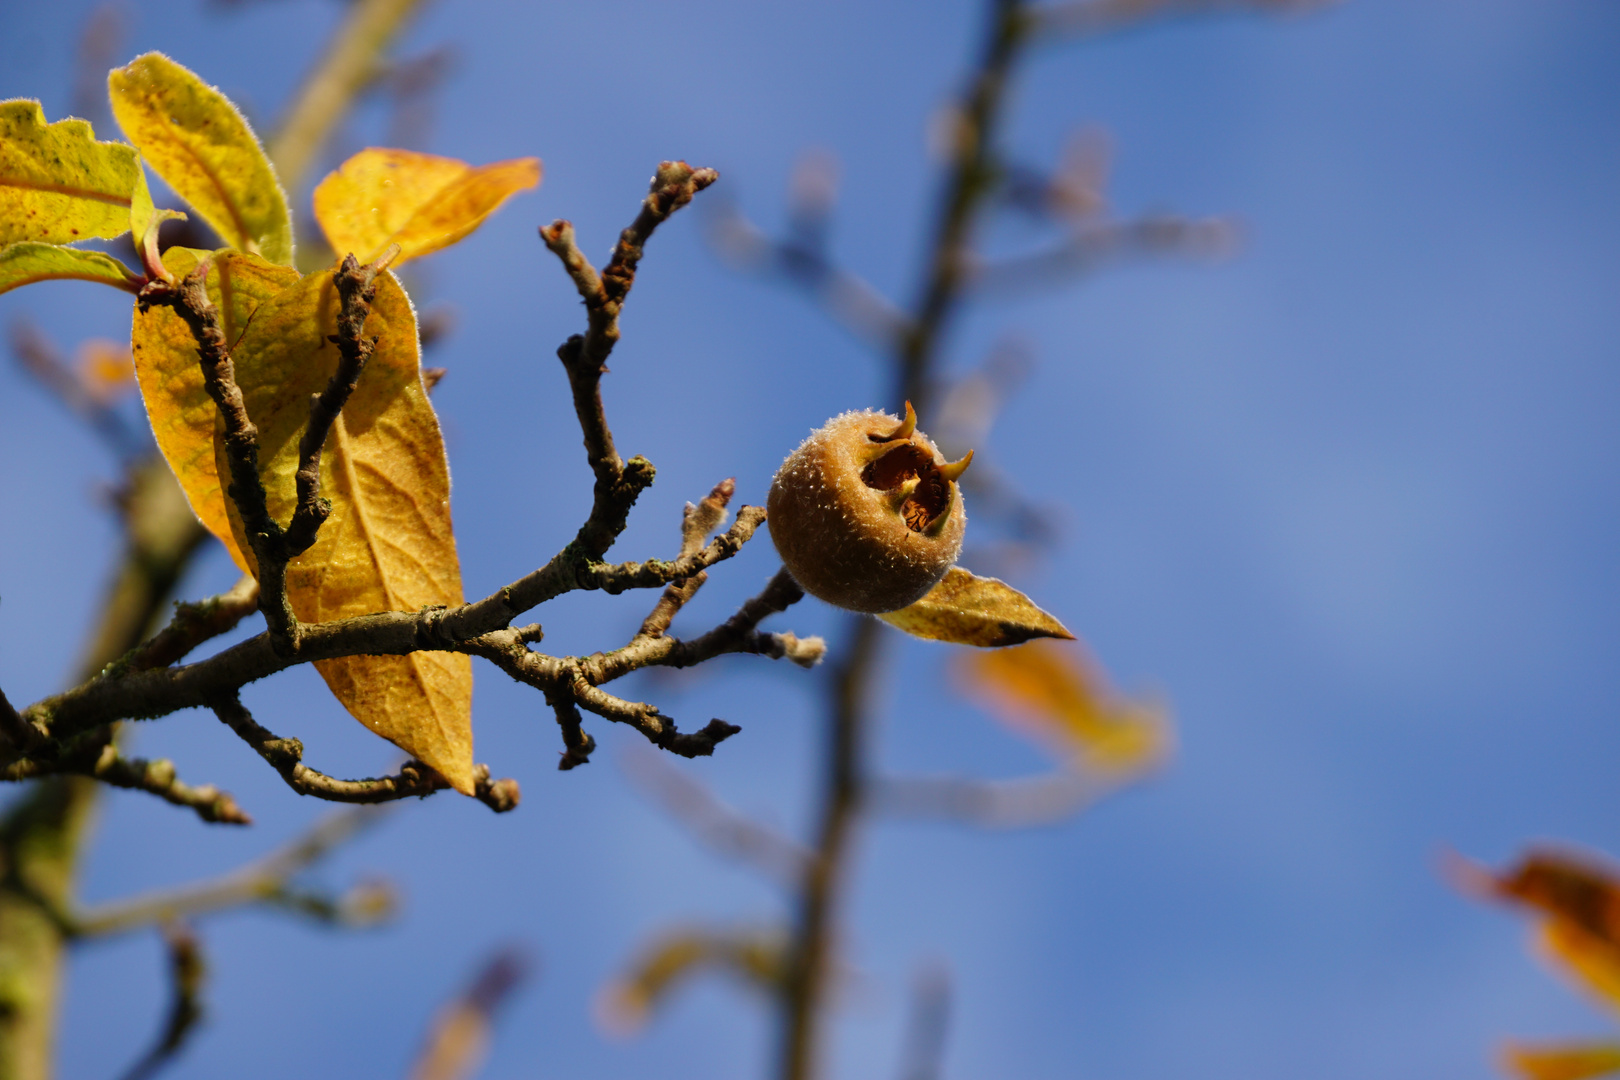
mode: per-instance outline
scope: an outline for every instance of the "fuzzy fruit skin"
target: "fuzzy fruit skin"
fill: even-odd
[[[869,437],[890,435],[901,423],[896,416],[869,410],[843,413],[812,433],[784,462],[775,477],[766,503],[771,536],[787,570],[805,591],[830,604],[854,611],[874,614],[897,610],[918,601],[942,578],[960,554],[966,520],[959,485],[949,482],[949,509],[931,530],[912,531],[896,506],[896,495],[867,485],[860,474],[868,465],[908,440],[876,442]],[[935,446],[922,432],[913,432],[908,439],[938,466],[946,463]]]

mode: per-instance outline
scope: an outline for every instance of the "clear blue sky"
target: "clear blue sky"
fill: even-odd
[[[988,298],[955,328],[947,366],[965,371],[1016,332],[1037,362],[980,452],[1062,513],[1053,558],[1015,579],[1079,632],[1124,687],[1159,689],[1174,706],[1181,748],[1161,776],[1066,824],[1018,834],[878,821],[862,837],[845,938],[852,971],[837,1019],[835,1076],[893,1077],[915,970],[943,961],[957,986],[946,1077],[1482,1078],[1497,1039],[1613,1031],[1613,1023],[1536,965],[1518,919],[1457,896],[1435,872],[1446,846],[1501,863],[1534,839],[1556,838],[1618,853],[1620,458],[1620,11],[1605,0],[1354,0],[1305,18],[1209,17],[1041,53],[1019,78],[1007,145],[1019,160],[1050,164],[1074,128],[1100,124],[1115,141],[1114,208],[1237,216],[1245,248],[1227,263],[1132,264],[1059,288]],[[924,132],[972,59],[979,3],[510,4],[446,0],[417,24],[405,52],[451,43],[461,56],[426,149],[479,162],[536,153],[547,177],[462,245],[424,264],[424,294],[457,310],[459,329],[431,361],[451,369],[437,395],[456,484],[453,505],[468,591],[477,595],[535,566],[572,535],[590,496],[554,347],[582,324],[576,297],[533,228],[567,216],[594,257],[605,252],[662,157],[719,167],[722,193],[767,228],[780,227],[791,167],[807,148],[829,149],[844,165],[834,253],[893,297],[909,300],[935,188]],[[475,702],[479,759],[522,782],[525,804],[506,818],[448,796],[408,806],[322,870],[333,884],[378,872],[401,883],[404,917],[372,934],[327,934],[267,913],[234,914],[203,924],[213,972],[209,1024],[172,1076],[399,1076],[427,1018],[496,944],[525,941],[543,961],[500,1029],[487,1077],[758,1077],[775,1034],[760,1003],[718,979],[698,983],[636,1041],[605,1040],[589,1020],[590,997],[652,932],[677,922],[766,924],[787,912],[775,889],[701,849],[628,782],[614,760],[630,740],[594,725],[604,749],[590,768],[556,773],[556,728],[537,697],[481,667]],[[661,467],[618,551],[630,558],[669,552],[681,504],[735,474],[741,501],[761,503],[773,468],[807,429],[845,408],[894,405],[876,357],[792,291],[729,271],[704,246],[695,212],[657,235],[643,265],[605,392],[620,445]],[[99,592],[115,529],[96,492],[117,474],[109,456],[10,365],[0,369],[0,685],[19,703],[60,687]],[[221,871],[295,833],[326,808],[298,798],[208,715],[183,714],[141,730],[137,748],[235,792],[261,824],[226,832],[142,795],[108,797],[85,881],[91,900]],[[738,658],[694,676],[635,685],[686,723],[723,715],[745,729],[713,759],[680,766],[752,816],[802,834],[811,816],[820,684],[797,670]],[[229,9],[130,2],[126,55],[162,48],[268,120],[341,10],[326,0],[267,0]],[[911,642],[885,692],[878,756],[886,770],[1014,776],[1045,767],[1041,754],[951,696],[942,648]],[[85,947],[73,961],[62,1044],[63,1076],[113,1075],[156,1032],[163,1000],[160,946],[146,936]],[[69,110],[75,33],[90,4],[1,2],[0,97],[38,96],[53,119]],[[304,671],[254,687],[248,703],[330,772],[366,775],[392,761]],[[110,290],[63,283],[0,297],[0,322],[26,312],[61,342],[127,333],[128,303]],[[647,599],[587,597],[541,612],[551,651],[590,652],[631,632]],[[760,541],[718,572],[681,625],[699,630],[767,580],[775,555]],[[185,585],[191,597],[221,590],[234,576],[216,551]],[[383,111],[368,107],[340,140],[351,150],[383,139]],[[810,601],[776,624],[832,633],[840,620]]]

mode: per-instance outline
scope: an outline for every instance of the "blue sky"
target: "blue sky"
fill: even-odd
[[[1537,838],[1620,852],[1614,704],[1620,693],[1616,406],[1620,406],[1620,13],[1602,0],[1352,0],[1304,18],[1201,18],[1040,52],[1018,78],[1005,144],[1017,159],[1050,165],[1074,129],[1097,124],[1113,137],[1115,210],[1234,215],[1245,243],[1229,261],[1136,262],[1052,288],[986,296],[954,327],[945,366],[965,372],[1014,334],[1036,363],[980,451],[1058,514],[1056,549],[1014,579],[1081,634],[1121,686],[1164,693],[1178,720],[1180,751],[1161,775],[1070,822],[1016,834],[876,820],[859,843],[832,1076],[895,1076],[914,973],[943,962],[956,986],[946,1077],[1484,1077],[1498,1039],[1613,1031],[1613,1023],[1535,963],[1518,919],[1457,896],[1435,871],[1446,847],[1500,863]],[[589,482],[553,348],[582,324],[574,291],[534,236],[534,226],[567,216],[594,258],[603,255],[662,157],[719,167],[723,195],[769,230],[785,221],[787,177],[806,149],[831,150],[843,167],[833,253],[892,297],[909,300],[936,187],[925,130],[972,60],[978,3],[514,5],[478,0],[435,5],[409,35],[406,54],[448,42],[461,57],[426,149],[477,162],[539,154],[546,181],[423,269],[424,296],[455,307],[459,329],[430,360],[451,370],[439,391],[466,587],[477,595],[532,568],[567,540],[588,506]],[[753,1077],[763,1073],[774,1033],[762,1005],[719,979],[698,982],[635,1041],[604,1039],[590,1022],[590,997],[651,933],[678,922],[769,924],[788,910],[773,887],[704,851],[632,785],[614,761],[631,740],[595,726],[605,750],[589,768],[557,774],[555,726],[535,696],[481,667],[475,701],[479,759],[523,783],[524,806],[504,818],[447,796],[404,808],[321,870],[333,884],[381,873],[401,884],[407,908],[386,930],[338,936],[259,912],[204,923],[214,978],[208,1024],[173,1076],[402,1075],[426,1019],[494,946],[525,941],[542,968],[505,1015],[487,1077]],[[661,470],[617,550],[626,558],[669,552],[681,504],[735,474],[741,502],[761,503],[774,467],[808,429],[845,408],[893,406],[880,359],[790,290],[723,267],[688,211],[652,241],[605,389],[621,450],[647,454]],[[0,381],[0,685],[19,703],[60,686],[100,590],[115,529],[96,492],[117,474],[105,452],[9,364]],[[232,790],[260,821],[248,833],[210,828],[152,798],[107,797],[84,886],[91,900],[223,871],[298,831],[326,809],[299,799],[209,716],[185,713],[140,731],[137,749]],[[692,678],[635,685],[686,723],[723,715],[745,729],[713,759],[679,765],[751,815],[802,835],[812,812],[821,684],[797,670],[736,657]],[[322,0],[275,0],[224,9],[130,3],[127,54],[162,48],[266,119],[293,86],[340,9]],[[877,754],[886,771],[1017,776],[1046,767],[1041,754],[953,697],[942,647],[907,643],[885,688]],[[106,1075],[125,1065],[156,1031],[163,1003],[160,946],[145,936],[85,947],[73,961],[62,1041],[63,1075]],[[74,36],[89,3],[4,4],[0,97],[39,96],[52,119],[69,110]],[[368,774],[392,761],[303,671],[254,687],[247,702],[330,772]],[[62,343],[128,332],[125,299],[65,282],[0,297],[0,322],[25,312]],[[588,653],[632,631],[646,599],[586,597],[541,612],[549,650]],[[767,542],[720,569],[680,624],[692,631],[722,618],[775,571]],[[185,585],[191,597],[220,591],[234,576],[216,551]],[[809,601],[776,624],[836,634],[839,617]],[[381,140],[385,117],[373,105],[340,138],[347,151]],[[1027,243],[1029,228],[1004,222],[992,243]]]

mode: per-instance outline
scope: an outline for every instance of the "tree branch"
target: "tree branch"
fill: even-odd
[[[205,642],[229,631],[258,608],[259,584],[251,575],[244,575],[230,591],[200,602],[178,602],[173,620],[163,630],[123,658],[122,663],[130,670],[146,670],[166,667],[177,662]]]

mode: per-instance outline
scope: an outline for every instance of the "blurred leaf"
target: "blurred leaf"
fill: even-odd
[[[186,323],[168,307],[153,306],[144,312],[134,311],[131,339],[136,375],[156,441],[202,524],[225,544],[238,568],[248,570],[248,562],[231,531],[214,451],[217,409],[204,388],[196,343]],[[215,254],[207,283],[210,299],[218,309],[227,342],[234,346],[260,305],[300,279],[296,272],[256,256],[226,249]],[[172,247],[163,254],[164,266],[178,278],[189,274],[207,252]]]
[[[908,607],[879,615],[881,619],[916,637],[982,647],[1000,647],[1046,637],[1073,639],[1073,635],[1056,619],[1033,604],[1028,597],[995,578],[981,578],[955,566],[925,597]]]
[[[131,348],[126,344],[104,339],[90,339],[80,345],[78,355],[79,382],[93,401],[103,405],[110,403],[131,387],[134,382],[134,368]]]
[[[1589,933],[1576,923],[1560,918],[1552,918],[1541,927],[1541,942],[1550,957],[1561,964],[1582,983],[1610,1006],[1620,1008],[1620,946],[1606,939]]]
[[[1502,1062],[1506,1069],[1530,1080],[1581,1080],[1620,1072],[1620,1044],[1573,1044],[1534,1047],[1510,1043],[1502,1052]]]
[[[993,714],[1016,726],[1026,728],[1044,741],[1055,744],[1063,757],[1076,757],[1085,768],[1114,773],[1136,772],[1157,762],[1169,749],[1169,724],[1161,707],[1117,698],[1079,651],[1050,642],[1034,642],[1011,649],[970,654],[954,667],[968,693],[981,701]]]
[[[152,51],[109,74],[109,89],[113,114],[129,140],[140,150],[147,163],[233,247],[279,264],[291,265],[293,248],[288,206],[269,160],[244,117],[224,95],[203,83],[195,74],[161,54]]]
[[[438,422],[422,383],[414,312],[396,278],[381,274],[365,330],[377,343],[352,396],[330,431],[322,458],[322,494],[333,508],[313,547],[289,563],[286,587],[298,619],[318,622],[383,611],[412,611],[464,601],[450,515],[448,470]],[[307,424],[310,398],[324,389],[339,363],[337,346],[332,343],[339,303],[330,271],[295,282],[258,306],[232,351],[239,386],[258,432],[260,469],[273,519],[288,523],[295,507],[299,439]],[[470,706],[472,678],[470,657],[456,653],[423,651],[404,656],[357,656],[315,662],[334,694],[362,724],[440,772],[458,791],[474,792]],[[252,556],[234,505],[226,506],[238,550]],[[215,476],[228,475],[222,438],[214,441]]]
[[[112,239],[130,230],[132,201],[141,197],[149,213],[150,199],[136,149],[122,143],[97,141],[89,122],[70,118],[47,125],[40,102],[29,100],[0,101],[0,245],[23,241],[65,243],[93,238]]]
[[[484,965],[474,983],[436,1016],[426,1042],[411,1071],[411,1080],[467,1080],[477,1073],[487,1057],[494,1013],[527,975],[528,962],[520,952],[509,948],[502,951]]]
[[[395,149],[370,148],[359,152],[322,180],[314,192],[314,212],[335,254],[354,253],[363,263],[376,259],[393,242],[402,248],[394,266],[453,244],[472,232],[511,195],[538,185],[542,171],[538,158],[526,158],[500,162],[476,168],[458,160]]]
[[[117,259],[105,253],[64,247],[46,243],[20,242],[0,248],[0,293],[32,283],[48,280],[81,280],[98,282],[134,292],[142,279]]]
[[[785,944],[780,934],[751,932],[712,933],[692,930],[671,932],[653,943],[636,961],[627,974],[605,987],[596,1004],[599,1023],[607,1030],[622,1034],[632,1033],[644,1025],[652,1013],[682,981],[706,969],[719,969],[732,973],[757,988],[774,995],[780,992],[785,976]]]

